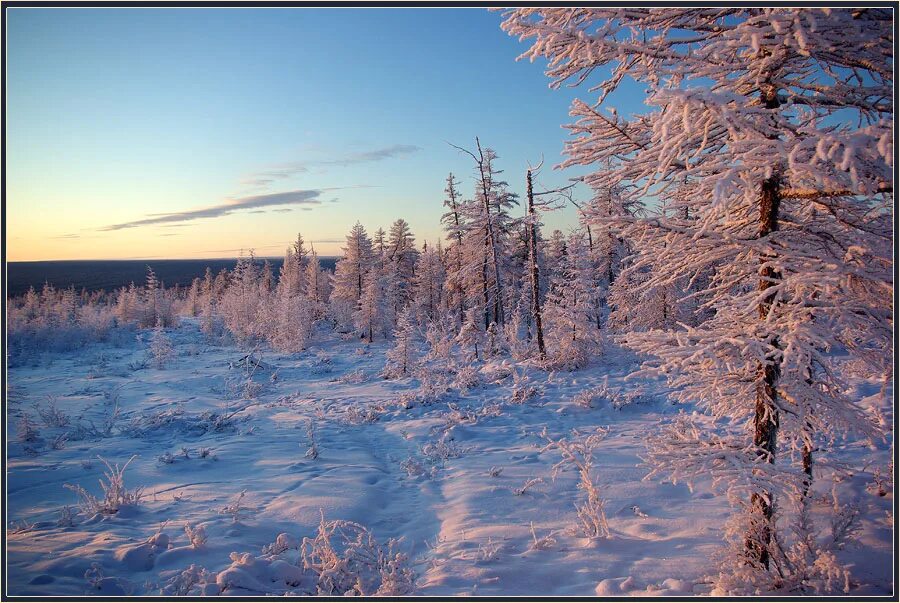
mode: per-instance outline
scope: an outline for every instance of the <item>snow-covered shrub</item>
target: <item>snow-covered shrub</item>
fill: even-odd
[[[262,551],[265,556],[276,556],[293,549],[299,549],[300,542],[287,533],[279,533],[274,542],[263,546]]]
[[[409,477],[417,477],[421,475],[432,474],[432,475],[436,473],[436,467],[433,467],[429,470],[420,460],[412,456],[400,462],[400,467],[406,472]]]
[[[347,408],[346,420],[349,424],[354,425],[370,424],[376,422],[381,417],[381,411],[385,410],[379,406],[369,405],[362,407],[356,405],[352,405]]]
[[[171,454],[171,453],[167,451],[158,457],[158,462],[165,464],[171,464],[175,463],[175,456]]]
[[[449,432],[444,432],[440,439],[436,441],[427,443],[421,448],[421,452],[430,464],[437,466],[442,466],[446,460],[457,458],[463,455],[467,450],[455,442]]]
[[[259,311],[260,315],[258,319],[261,324],[257,329],[275,350],[287,353],[295,353],[304,349],[312,335],[314,320],[313,310],[306,296],[291,293],[287,286],[280,283],[274,294],[262,298]]]
[[[254,508],[243,504],[243,500],[246,495],[246,490],[242,490],[238,495],[234,497],[231,501],[219,510],[219,513],[223,515],[231,515],[233,523],[238,523],[246,511],[250,511]]]
[[[553,548],[557,543],[556,539],[552,536],[552,532],[539,538],[537,534],[532,521],[530,527],[533,540],[528,550],[548,550]]]
[[[330,373],[333,369],[333,361],[331,355],[321,351],[316,353],[315,357],[310,364],[310,372],[314,375],[320,375]]]
[[[344,520],[325,521],[323,514],[315,538],[304,537],[301,546],[301,556],[304,569],[314,572],[317,576],[316,587],[318,596],[402,596],[414,593],[416,576],[406,555],[396,550],[399,544],[399,540],[391,539],[382,544],[378,542],[368,528],[360,524]]]
[[[315,460],[319,456],[318,443],[317,445],[315,426],[312,420],[307,421],[307,428],[306,432],[309,445],[304,457],[311,460]]]
[[[20,441],[25,442],[34,442],[39,439],[40,433],[32,418],[27,414],[23,414],[17,424],[17,434]]]
[[[426,362],[432,363],[441,370],[448,371],[456,364],[453,355],[455,340],[454,326],[450,318],[444,317],[428,323],[425,333],[425,340],[428,345],[428,351],[424,358]]]
[[[360,384],[365,382],[369,379],[367,373],[361,369],[356,369],[337,378],[337,381],[344,384]]]
[[[195,593],[191,592],[196,590],[203,585],[212,582],[212,574],[202,567],[192,563],[188,568],[180,572],[170,579],[160,590],[161,595],[169,597],[187,596]],[[207,594],[204,591],[195,594]]]
[[[467,362],[471,362],[481,360],[483,355],[483,336],[479,325],[479,321],[476,308],[472,307],[466,312],[464,321],[456,338],[456,342],[464,353]]]
[[[517,372],[514,375],[514,382],[510,400],[511,404],[522,404],[528,400],[541,394],[541,391],[536,386],[531,385],[529,377],[525,374],[521,374]]]
[[[73,527],[75,524],[75,515],[70,506],[66,505],[60,509],[60,512],[55,525],[62,528]]]
[[[193,548],[200,548],[204,546],[208,539],[205,528],[201,523],[194,526],[185,523],[184,528],[185,533],[189,540]]]
[[[488,562],[498,560],[500,555],[499,554],[503,547],[503,543],[493,541],[492,537],[488,537],[487,542],[480,544],[478,550],[478,557],[480,561]]]
[[[79,485],[64,484],[64,487],[71,490],[77,494],[79,499],[79,506],[85,514],[92,516],[98,513],[109,515],[117,513],[121,507],[139,504],[143,496],[143,486],[130,491],[125,487],[124,478],[124,472],[137,455],[133,456],[120,468],[118,464],[111,464],[101,457],[96,457],[108,468],[104,475],[107,481],[99,480],[100,486],[103,494],[102,498],[97,498]]]
[[[461,409],[453,403],[448,403],[449,411],[441,414],[440,417],[443,421],[441,425],[435,427],[432,431],[437,431],[448,432],[458,425],[472,425],[476,424],[478,420],[478,416],[477,412],[467,409]]]
[[[539,484],[545,483],[544,482],[543,478],[528,478],[521,487],[513,489],[513,493],[517,496],[521,496],[525,494],[528,490]]]
[[[610,537],[610,531],[605,512],[605,499],[602,498],[599,485],[593,472],[594,454],[595,450],[608,434],[608,430],[599,428],[590,433],[573,432],[569,440],[561,439],[555,440],[549,437],[545,430],[541,435],[548,443],[541,451],[558,450],[562,456],[562,460],[554,465],[552,472],[554,479],[562,469],[569,465],[573,466],[578,470],[579,480],[578,487],[585,492],[586,500],[575,505],[579,524],[579,531],[587,538]]]
[[[797,509],[797,514],[789,529],[780,532],[770,548],[770,567],[749,561],[744,550],[746,536],[753,527],[746,516],[734,515],[726,526],[726,538],[730,545],[719,553],[719,573],[713,577],[712,596],[729,596],[768,592],[789,594],[834,595],[849,593],[851,584],[850,566],[841,563],[836,556],[859,532],[859,506],[855,503],[841,504],[833,487],[830,499],[825,496],[822,507],[816,514],[829,524],[826,530],[815,526],[812,498],[799,491],[794,492],[792,503]]]
[[[479,386],[481,382],[480,372],[477,367],[473,365],[465,365],[458,368],[456,375],[452,383],[452,387],[464,394],[470,390]]]
[[[577,406],[588,409],[592,408],[597,404],[605,404],[614,409],[619,410],[625,407],[633,404],[640,403],[644,400],[644,395],[640,389],[625,390],[621,388],[613,388],[609,387],[606,376],[600,385],[590,388],[586,388],[574,396],[572,401]]]
[[[69,441],[78,441],[102,439],[112,437],[114,431],[118,426],[120,413],[120,409],[117,404],[111,410],[110,408],[98,426],[93,420],[87,419],[77,418],[66,435]]]
[[[148,351],[148,354],[157,369],[163,369],[168,362],[174,357],[174,351],[171,340],[165,332],[163,326],[162,320],[157,322],[152,334]]]

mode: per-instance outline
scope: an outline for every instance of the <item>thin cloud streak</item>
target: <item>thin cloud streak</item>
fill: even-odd
[[[221,204],[203,208],[181,212],[160,214],[151,214],[143,219],[101,227],[99,231],[113,231],[150,225],[173,223],[181,223],[201,219],[225,216],[240,210],[253,209],[262,207],[286,205],[320,205],[321,201],[318,198],[325,189],[312,189],[308,190],[298,190],[244,197],[228,201]]]
[[[286,179],[298,174],[309,172],[311,167],[323,167],[334,166],[345,167],[358,164],[380,161],[414,153],[423,149],[415,145],[396,144],[388,147],[365,152],[349,154],[345,157],[326,160],[314,160],[282,164],[256,173],[243,180],[243,184],[256,187],[264,187],[276,181]]]

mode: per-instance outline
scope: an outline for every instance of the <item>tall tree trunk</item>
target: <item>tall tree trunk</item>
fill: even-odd
[[[773,358],[760,365],[753,421],[753,443],[757,447],[759,458],[774,465],[779,422],[777,384],[780,374],[780,359]],[[769,548],[773,535],[774,498],[772,492],[762,490],[751,495],[751,521],[746,546],[750,559],[768,568],[770,560]],[[759,199],[759,220],[758,239],[765,238],[779,229],[779,219],[781,180],[778,171],[780,166],[775,166],[775,173],[761,183]],[[760,258],[761,267],[759,272],[758,291],[764,292],[772,288],[782,276],[772,265],[774,254],[768,254]],[[766,85],[761,92],[761,99],[765,107],[774,111],[780,106],[774,86]],[[758,307],[758,314],[760,321],[766,322],[774,307],[774,292],[762,297]],[[777,334],[768,337],[768,344],[778,347]]]
[[[528,241],[531,267],[530,273],[531,280],[532,314],[535,325],[538,348],[540,357],[544,358],[546,354],[542,324],[542,319],[540,299],[540,280],[537,249],[537,229],[533,198],[532,173],[529,169],[526,176],[527,184],[527,191],[528,213],[530,220]]]
[[[777,384],[780,374],[780,359],[774,358],[760,365],[753,422],[753,443],[758,449],[758,455],[766,462],[774,464],[779,423]],[[772,538],[774,507],[773,493],[765,490],[751,494],[751,531],[747,539],[747,547],[750,558],[768,568],[770,560],[768,548]],[[759,225],[758,238],[763,238],[778,230],[781,181],[777,173],[762,182],[759,199]],[[760,258],[761,266],[759,273],[758,289],[761,293],[772,288],[782,276],[771,264],[776,256],[768,254]],[[758,307],[759,321],[766,321],[772,311],[774,303],[774,293],[763,296]],[[766,108],[775,109],[779,106],[775,90],[767,89],[762,92]],[[767,342],[778,347],[778,337],[772,334]]]
[[[487,247],[487,240],[486,238],[485,254],[483,258],[481,275],[482,277],[482,288],[484,308],[484,313],[485,331],[489,327],[490,321],[490,302],[488,289],[487,262],[488,264]]]

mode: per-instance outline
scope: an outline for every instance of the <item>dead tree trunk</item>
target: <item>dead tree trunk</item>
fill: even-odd
[[[526,176],[529,223],[528,238],[530,261],[531,298],[532,314],[536,330],[537,343],[540,357],[544,358],[546,354],[542,324],[542,317],[540,299],[540,280],[537,249],[537,228],[533,197],[532,173],[529,169]]]

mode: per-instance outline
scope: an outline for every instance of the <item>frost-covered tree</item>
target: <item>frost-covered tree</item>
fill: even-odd
[[[677,398],[696,401],[713,416],[730,419],[732,428],[718,434],[680,429],[653,459],[657,466],[684,477],[723,474],[744,526],[742,547],[758,588],[778,587],[789,568],[781,561],[775,504],[811,474],[812,451],[835,433],[872,430],[870,418],[846,395],[839,364],[829,350],[889,349],[888,336],[892,323],[890,241],[893,108],[893,39],[891,10],[875,8],[732,8],[597,8],[520,9],[508,12],[503,26],[510,34],[534,41],[524,57],[545,57],[554,86],[600,75],[598,104],[574,101],[567,165],[589,165],[597,169],[584,180],[596,189],[618,185],[624,198],[663,197],[690,177],[693,188],[693,215],[603,219],[639,247],[654,248],[658,267],[642,287],[709,278],[702,293],[713,316],[695,327],[637,332],[624,340],[630,347],[653,356],[646,370],[666,375]],[[645,113],[626,118],[609,106],[610,95],[629,79],[638,81],[647,94]],[[782,450],[795,450],[803,465],[799,469]],[[634,266],[653,268],[647,255],[640,255]]]
[[[429,249],[427,243],[423,245],[423,251],[419,256],[416,268],[412,299],[419,321],[423,324],[437,319],[444,306],[442,299],[442,294],[445,274],[439,250]]]
[[[352,316],[357,309],[370,273],[373,267],[373,255],[372,242],[362,225],[358,221],[347,236],[342,258],[337,262],[333,282],[332,292],[330,297],[333,316],[340,326],[348,327],[352,322]]]
[[[275,290],[268,294],[262,286],[259,314],[260,327],[259,331],[274,349],[289,353],[303,350],[312,334],[312,326],[315,318],[312,305],[305,292],[299,285],[302,276],[295,252],[296,246],[287,249]]]
[[[239,258],[230,276],[229,283],[221,299],[219,311],[223,317],[226,326],[238,341],[244,342],[254,338],[259,334],[260,326],[260,307],[262,298],[260,284],[259,271],[252,250],[249,255]]]
[[[546,319],[547,361],[550,366],[571,370],[585,366],[591,357],[599,351],[599,334],[595,326],[593,313],[595,309],[592,296],[593,273],[589,255],[579,233],[575,233],[566,240],[566,252],[551,285],[544,308],[544,314]]]
[[[200,314],[201,306],[201,286],[202,282],[200,278],[196,277],[192,281],[190,286],[186,294],[185,305],[185,309],[190,316],[195,317]]]
[[[386,299],[387,305],[387,312],[386,317],[388,328],[392,329],[396,322],[399,315],[411,301],[414,284],[415,270],[419,254],[415,247],[415,239],[406,220],[398,219],[392,225],[389,231],[386,252],[384,273],[387,283]]]
[[[324,311],[330,295],[330,282],[327,274],[323,272],[318,255],[313,248],[308,259],[305,278],[306,282],[306,291],[314,318],[317,319],[324,317]]]
[[[397,322],[397,326],[394,332],[394,343],[392,349],[387,352],[383,376],[389,379],[395,379],[408,376],[416,365],[416,351],[415,346],[417,338],[417,326],[412,309],[406,309],[400,316]]]
[[[469,361],[476,361],[481,359],[481,353],[479,350],[479,346],[483,347],[483,336],[479,324],[477,308],[472,307],[467,310],[464,321],[457,336],[456,341],[465,353]]]
[[[358,332],[369,342],[373,342],[376,336],[387,337],[390,332],[388,325],[389,306],[388,301],[388,281],[383,272],[373,268],[367,277],[362,295],[359,300],[357,309],[353,314],[353,323]]]
[[[447,179],[446,196],[443,203],[447,210],[441,217],[448,243],[446,254],[446,266],[445,295],[448,307],[454,309],[460,326],[465,319],[466,301],[466,280],[464,238],[466,230],[464,219],[462,215],[462,198],[458,190],[459,183],[450,172]]]
[[[301,233],[298,233],[295,241],[293,242],[291,251],[298,275],[303,275],[306,271],[309,259],[309,253],[307,249]],[[306,281],[302,277],[297,279],[296,288],[297,293],[307,294]]]
[[[509,239],[514,221],[507,212],[518,203],[516,195],[508,190],[508,184],[500,179],[501,171],[494,166],[498,154],[491,148],[482,148],[480,141],[477,137],[475,152],[460,147],[456,148],[472,157],[475,163],[475,196],[461,205],[460,210],[465,224],[467,269],[466,279],[469,284],[469,300],[480,305],[484,315],[484,329],[493,321],[501,326],[505,325],[507,314],[503,304],[506,298],[505,289],[508,278]]]
[[[145,286],[140,297],[140,312],[139,327],[155,327],[158,321],[162,321],[164,327],[169,327],[175,325],[175,316],[171,297],[166,293],[152,268],[148,266]]]
[[[174,350],[170,339],[165,332],[161,318],[157,323],[152,333],[148,352],[153,361],[154,365],[157,369],[163,369],[168,362],[174,355]]]

